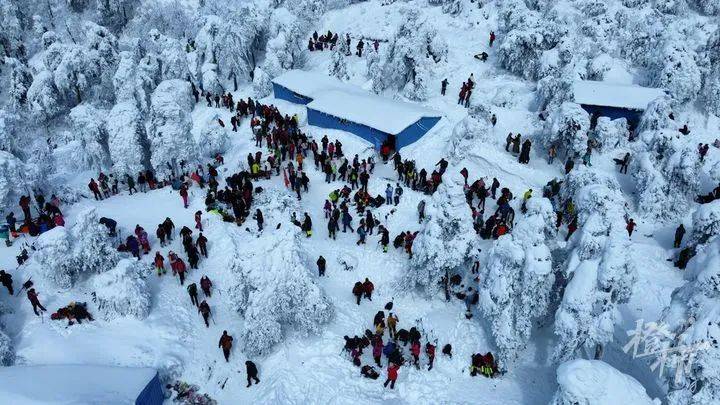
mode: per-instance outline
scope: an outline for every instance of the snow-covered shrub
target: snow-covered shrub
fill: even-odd
[[[72,257],[72,246],[69,234],[65,227],[56,227],[38,236],[35,244],[36,250],[31,257],[31,261],[37,264],[41,276],[59,288],[64,289],[70,289],[76,280],[77,274]]]
[[[13,154],[4,151],[0,151],[0,203],[4,207],[12,207],[17,204],[21,195],[27,194],[33,185],[27,178],[27,166]]]
[[[151,293],[145,277],[152,272],[148,263],[128,258],[119,261],[115,267],[104,273],[96,275],[91,282],[97,306],[100,313],[105,320],[110,320],[120,317],[131,317],[139,319],[147,318],[151,308]]]
[[[578,350],[593,351],[598,354],[597,349],[607,342],[612,341],[615,325],[620,317],[618,306],[628,301],[632,292],[632,287],[637,277],[634,265],[627,256],[630,244],[622,227],[608,226],[599,213],[594,213],[583,223],[579,231],[581,236],[575,239],[575,248],[568,259],[567,276],[569,280],[563,294],[562,300],[555,316],[555,333],[558,337],[554,355],[555,361],[566,361],[576,357]]]
[[[552,269],[552,262],[550,250],[545,242],[547,237],[554,237],[553,210],[549,200],[542,198],[532,198],[527,202],[528,210],[527,215],[519,220],[512,234],[501,237],[493,246],[480,272],[479,305],[485,318],[490,321],[492,333],[499,351],[498,356],[498,365],[501,370],[507,370],[509,365],[521,352],[529,340],[534,322],[545,315],[549,305],[550,295],[555,279]]]
[[[61,102],[61,97],[56,86],[51,72],[44,70],[36,74],[30,87],[27,93],[27,102],[33,117],[43,122],[47,121],[55,117],[63,111],[65,107]]]
[[[686,48],[684,44],[680,43],[672,43],[667,46],[662,54],[661,66],[663,66],[659,72],[655,82],[658,87],[666,89],[676,105],[683,105],[695,100],[701,88],[701,72],[696,61],[697,56],[693,51]]]
[[[654,400],[649,397],[644,387],[632,377],[622,373],[606,363],[598,360],[575,359],[561,364],[557,370],[558,388],[549,405],[574,405],[579,404],[612,405],[620,403],[643,405],[659,405],[659,400]]]
[[[655,131],[669,128],[674,125],[674,121],[670,117],[672,110],[671,101],[669,97],[660,97],[649,103],[642,115],[637,130],[637,132],[641,134],[650,131]]]
[[[348,67],[347,68],[346,54],[349,53],[349,48],[346,41],[339,39],[337,44],[331,54],[330,63],[328,67],[328,73],[332,76],[345,81],[349,80]],[[343,38],[340,34],[338,38]]]
[[[321,325],[329,321],[335,313],[332,303],[313,279],[299,239],[300,235],[299,229],[292,226],[283,226],[272,232],[264,232],[257,238],[252,237],[252,242],[235,243],[234,253],[228,268],[234,280],[229,293],[235,309],[244,317],[245,326],[238,340],[244,352],[251,356],[259,355],[283,340],[286,329],[293,329],[305,334],[318,333]],[[298,208],[297,202],[283,190],[266,190],[253,201],[262,211],[267,222],[286,221],[288,213]],[[231,237],[240,239],[251,236],[241,235],[233,228]]]
[[[33,77],[31,72],[27,65],[16,59],[6,58],[6,62],[12,69],[10,73],[9,82],[8,94],[12,103],[11,104],[13,109],[18,110],[24,107],[27,103],[27,93],[33,81]]]
[[[707,111],[716,116],[720,116],[720,65],[707,72],[704,77],[702,90],[703,100],[705,103],[705,107]]]
[[[201,73],[202,87],[205,92],[209,92],[213,94],[219,94],[224,92],[224,89],[222,85],[219,80],[218,73],[218,65],[210,63],[204,63],[201,68]]]
[[[692,215],[693,221],[693,229],[692,238],[697,243],[704,243],[712,237],[720,235],[720,199],[707,204],[700,205]]]
[[[70,231],[72,247],[72,259],[75,270],[78,274],[97,273],[101,273],[113,268],[121,257],[114,246],[112,241],[108,235],[107,228],[99,222],[100,217],[94,208],[88,208],[78,213],[76,220]]]
[[[4,331],[0,328],[0,366],[6,367],[12,365],[15,361],[15,355],[11,340]]]
[[[194,101],[189,82],[182,80],[172,79],[161,82],[152,94],[151,113],[148,137],[150,141],[151,151],[151,164],[160,178],[167,177],[172,173],[177,173],[180,161],[191,161],[196,155],[196,146],[191,134],[192,124],[190,114],[194,106]]]
[[[253,94],[258,98],[264,98],[272,93],[272,79],[265,70],[261,68],[257,68],[254,75],[253,82]]]
[[[107,234],[107,229],[99,223],[99,216],[94,208],[88,208],[78,214],[76,222],[69,231],[64,227],[58,226],[40,235],[35,243],[36,249],[30,259],[39,266],[39,275],[49,281],[58,288],[65,289],[72,287],[81,276],[93,273],[103,273],[114,266],[121,257]]]
[[[431,294],[440,290],[440,283],[442,278],[460,272],[464,267],[471,253],[475,234],[471,226],[472,222],[471,213],[465,201],[460,185],[443,182],[438,188],[426,210],[429,218],[424,227],[417,235],[413,243],[413,256],[403,282],[409,288],[421,287]]]
[[[557,45],[561,36],[561,28],[549,18],[543,18],[539,13],[529,10],[522,1],[514,0],[507,0],[500,3],[500,15],[502,19],[501,30],[502,42],[497,50],[498,60],[503,68],[529,79],[537,79],[541,56],[543,52],[551,49]]]
[[[108,167],[110,163],[110,159],[108,141],[108,136],[105,126],[105,122],[104,118],[107,112],[100,110],[89,104],[82,104],[73,108],[70,112],[69,117],[73,127],[73,133],[77,148],[74,149],[75,155],[75,163],[82,168],[90,168],[96,171],[100,171]]]
[[[149,166],[149,146],[142,115],[134,100],[126,100],[118,103],[111,109],[107,117],[107,128],[109,140],[109,150],[113,165],[113,171],[119,175],[125,174],[134,175]]]
[[[480,144],[484,144],[488,141],[492,125],[490,121],[492,113],[488,107],[482,104],[472,104],[468,111],[468,115],[466,116],[454,126],[450,139],[446,147],[446,155],[451,157],[454,161],[460,161],[469,153]]]
[[[558,110],[554,111],[546,124],[546,130],[547,136],[543,137],[543,142],[547,148],[554,145],[559,149],[563,148],[567,150],[568,154],[573,154],[580,155],[584,154],[588,146],[588,134],[590,127],[590,118],[587,112],[577,104],[570,102],[564,102]]]
[[[200,137],[200,141],[198,145],[203,156],[210,158],[219,153],[223,155],[226,150],[230,139],[227,128],[220,126],[218,119],[220,119],[219,115],[213,115],[206,123],[201,130]]]
[[[371,76],[374,91],[379,92],[387,88],[402,89],[405,96],[415,100],[423,100],[427,98],[429,82],[434,65],[446,59],[448,48],[446,41],[430,23],[420,17],[420,13],[414,9],[402,9],[406,18],[396,31],[388,46],[382,62],[382,72],[375,72]]]
[[[602,151],[606,151],[618,148],[622,148],[627,146],[629,133],[627,121],[624,118],[613,120],[607,117],[599,117],[593,135],[594,139],[598,142],[598,148]]]

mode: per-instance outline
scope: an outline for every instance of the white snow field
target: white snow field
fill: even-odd
[[[54,391],[39,367],[117,367],[157,370],[164,385],[183,380],[221,404],[720,404],[718,260],[720,241],[720,201],[700,205],[696,196],[711,194],[720,181],[720,7],[715,0],[560,0],[381,0],[359,1],[85,0],[40,4],[24,0],[5,0],[0,6],[0,48],[5,56],[0,70],[0,192],[5,215],[13,211],[21,224],[20,196],[35,191],[60,195],[65,224],[36,237],[24,234],[0,250],[0,266],[14,277],[15,297],[0,285],[0,366],[29,366],[20,374],[0,370],[0,403],[27,404],[12,381],[34,379],[38,390]],[[405,105],[412,118],[430,111],[444,117],[421,139],[398,152],[430,175],[443,157],[449,162],[441,187],[431,196],[404,186],[400,203],[372,209],[373,216],[390,230],[390,249],[384,254],[377,231],[358,247],[354,231],[329,239],[322,205],[342,181],[327,182],[309,154],[304,164],[310,187],[299,202],[280,174],[252,182],[261,189],[249,211],[261,208],[266,222],[262,233],[250,217],[241,227],[205,210],[206,190],[192,183],[187,209],[171,186],[130,195],[123,181],[118,195],[96,202],[86,184],[100,173],[133,174],[146,167],[166,176],[172,167],[206,165],[220,152],[226,162],[218,167],[220,180],[248,168],[247,155],[270,150],[256,147],[248,117],[231,132],[231,110],[194,100],[189,82],[210,92],[231,91],[236,101],[250,97],[298,119],[300,130],[318,142],[324,136],[341,142],[346,158],[376,159],[368,190],[373,197],[399,182],[391,160],[385,164],[369,142],[351,133],[307,125],[305,106],[274,98],[269,81],[284,74],[289,87],[301,80],[334,76],[346,82],[337,89],[320,78],[297,89],[319,94],[316,105],[395,132],[411,118],[390,116],[382,105]],[[395,388],[384,387],[388,360],[383,356],[378,380],[364,378],[344,349],[345,339],[373,328],[373,316],[391,300],[401,328],[419,328],[424,342],[438,342],[433,370],[423,350],[418,369],[408,362],[400,368]],[[514,225],[509,235],[484,240],[474,232],[464,194],[462,169],[468,170],[470,183],[482,177],[488,188],[494,177],[513,193]],[[171,273],[158,277],[152,265],[155,253],[184,252],[178,232],[185,225],[197,236],[193,214],[200,209],[210,254],[188,273],[184,288]],[[96,222],[99,217],[113,218],[123,239],[140,224],[148,233],[152,251],[137,264],[127,253],[109,252]],[[132,403],[133,387],[116,379],[106,388],[118,396],[103,401],[101,382],[77,386],[77,397],[44,396],[40,403]],[[659,356],[633,357],[631,347],[637,326],[663,324],[659,348],[670,352],[662,373],[652,366]],[[360,38],[366,39],[363,57],[332,50],[307,52],[308,38],[328,31],[352,37],[351,54]],[[207,329],[185,288],[206,274],[213,282],[212,319]],[[624,119],[592,118],[577,104],[589,104],[645,110],[631,138]],[[481,293],[468,320],[463,299],[445,300],[441,280],[446,271]],[[95,321],[71,325],[48,316],[71,302],[85,302]],[[469,375],[472,354],[493,352],[501,371],[493,378]],[[505,145],[509,132],[533,141],[528,165]],[[401,231],[418,231],[412,259],[391,243]],[[31,278],[47,313],[37,317],[20,285]],[[167,217],[176,224],[175,239],[162,248],[154,230]],[[372,298],[356,304],[352,285],[368,278],[376,285]],[[555,211],[566,211],[570,200],[578,229],[568,240],[568,218],[556,230]],[[292,213],[313,219],[313,237],[307,237],[289,221]],[[458,103],[459,89],[472,73],[475,83],[468,109]],[[217,342],[225,329],[235,339],[230,361],[226,363]],[[260,383],[247,388],[245,360],[258,364]],[[543,188],[553,179],[564,181],[554,202],[543,198]],[[41,248],[20,266],[15,257],[30,244]],[[682,223],[687,231],[680,248],[674,247],[675,228]],[[319,278],[315,262],[321,254],[327,260],[327,275]],[[691,257],[685,270],[674,266],[684,248]],[[615,163],[630,152],[629,172],[621,173]],[[689,360],[672,348],[700,347]],[[485,219],[499,208],[494,198],[487,198]],[[418,222],[417,206],[425,200],[428,219]],[[371,346],[361,355],[362,364],[374,365]],[[520,211],[524,193],[533,190],[526,214]],[[629,217],[638,224],[630,238],[625,227]],[[446,343],[453,344],[452,358],[440,353]],[[708,153],[701,159],[697,144],[710,144]],[[555,161],[547,162],[550,145],[558,149]],[[442,79],[449,80],[446,96],[439,94]],[[573,157],[575,168],[566,175],[565,162]],[[354,228],[362,217],[351,207]],[[473,57],[483,51],[489,55],[485,62]]]

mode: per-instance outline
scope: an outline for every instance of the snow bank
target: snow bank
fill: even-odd
[[[638,110],[645,110],[649,103],[656,99],[665,95],[665,92],[661,89],[616,84],[594,81],[575,81],[573,84],[574,101],[579,104],[614,107]]]
[[[561,364],[557,371],[557,378],[559,387],[551,403],[553,405],[587,404],[600,405],[630,404],[637,405],[659,405],[661,401],[651,399],[647,394],[643,386],[635,379],[620,372],[604,362],[596,360],[584,360],[578,359]]]
[[[156,369],[103,366],[79,365],[61,365],[59,366],[20,366],[0,368],[0,395],[5,403],[33,405],[48,404],[126,404],[135,403],[138,398],[149,385],[153,385],[161,395],[159,399],[141,402],[149,404],[162,404],[162,393],[158,380],[153,381],[157,375]]]

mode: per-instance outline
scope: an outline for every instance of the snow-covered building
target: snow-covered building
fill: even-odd
[[[642,113],[652,101],[665,95],[665,91],[661,89],[594,81],[574,81],[573,86],[574,101],[590,114],[595,114],[613,119],[625,118],[632,127],[638,122]]]
[[[155,369],[126,367],[79,365],[48,365],[46,366],[24,366],[0,367],[0,397],[6,404],[115,404],[160,405],[165,401],[158,373]]]
[[[442,118],[440,113],[415,104],[389,99],[372,94],[354,86],[321,74],[296,70],[291,70],[273,79],[273,91],[276,98],[307,106],[308,124],[320,127],[350,132],[370,142],[377,148],[387,143],[392,149],[399,149],[416,141],[426,134]]]

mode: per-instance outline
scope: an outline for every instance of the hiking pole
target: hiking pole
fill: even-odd
[[[217,325],[212,314],[212,311],[210,314],[211,321],[212,320],[214,325]]]

